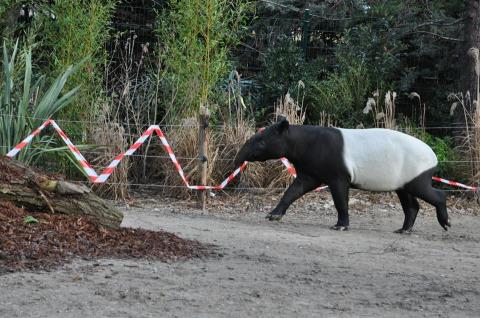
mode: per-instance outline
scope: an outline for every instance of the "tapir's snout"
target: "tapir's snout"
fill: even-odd
[[[236,155],[234,161],[235,167],[239,167],[240,166],[246,161],[252,161],[251,140],[247,140],[243,146],[240,149]]]
[[[244,145],[238,152],[235,157],[234,162],[235,167],[238,167],[242,165],[246,160],[246,151],[245,149],[246,145]]]
[[[235,156],[234,163],[235,167],[239,167],[242,163],[241,160],[238,159],[238,155],[236,158]]]

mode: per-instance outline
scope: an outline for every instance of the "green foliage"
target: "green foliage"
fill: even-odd
[[[262,98],[263,105],[273,105],[277,98],[289,92],[295,99],[299,83],[303,83],[305,89],[304,104],[307,110],[309,122],[317,124],[322,112],[330,114],[337,123],[346,126],[351,126],[356,124],[364,105],[366,96],[372,89],[369,72],[365,63],[357,57],[337,55],[338,64],[334,72],[329,72],[325,59],[306,60],[302,51],[296,42],[290,37],[280,37],[275,45],[267,51],[263,59],[264,67],[258,81],[262,84]]]
[[[438,169],[438,175],[447,177],[457,177],[457,164],[448,161],[455,161],[459,158],[457,154],[454,150],[454,143],[452,137],[437,137],[430,134],[426,132],[421,132],[415,135],[420,139],[430,146],[433,150],[437,156],[439,162]]]
[[[55,21],[44,20],[44,27],[40,32],[44,47],[44,60],[48,61],[51,74],[59,74],[69,65],[76,63],[86,57],[90,57],[82,66],[81,70],[73,75],[66,87],[68,89],[80,85],[81,89],[74,107],[62,112],[63,117],[74,120],[84,119],[91,111],[92,103],[98,93],[98,86],[102,84],[103,75],[102,66],[105,56],[105,44],[110,35],[109,25],[114,11],[117,0],[84,0],[80,1],[56,0],[52,9],[58,13]]]
[[[320,97],[314,102],[315,94],[308,91],[308,82],[322,81],[318,86],[323,87],[321,93],[332,99],[338,98],[341,104],[348,105],[352,100],[361,97],[355,103],[364,104],[367,100],[359,94],[354,97],[336,92],[336,87],[344,91],[351,83],[345,78],[351,71],[344,67],[349,65],[348,61],[361,61],[368,78],[369,93],[378,88],[393,88],[401,95],[414,91],[420,94],[427,107],[427,118],[432,122],[444,122],[449,108],[446,99],[447,92],[456,91],[458,86],[458,64],[451,61],[457,57],[466,55],[462,51],[464,0],[442,0],[426,2],[411,0],[393,0],[319,1],[315,2],[286,0],[279,2],[257,2],[258,18],[253,20],[248,37],[244,41],[260,53],[257,61],[252,61],[252,55],[255,59],[256,52],[240,56],[240,63],[258,66],[259,61],[273,59],[263,65],[263,71],[256,78],[261,85],[267,79],[267,84],[257,94],[266,97],[261,100],[261,107],[269,106],[289,88],[284,83],[296,82],[300,79],[306,78],[302,65],[312,69],[317,78],[306,80],[308,113],[307,121],[316,122],[317,117],[316,105],[323,108]],[[277,59],[270,53],[274,49],[279,50],[279,38],[285,35],[291,38],[295,49],[303,40],[303,12],[306,7],[310,9],[308,46],[311,48],[307,58],[314,59],[319,55],[322,61],[327,61],[321,67],[316,69],[307,62],[298,61],[301,54],[295,55],[290,53],[290,65],[276,64]],[[409,102],[402,97],[398,102],[398,110],[408,116]],[[333,101],[328,101],[329,109],[338,109],[341,113],[332,115],[342,118],[344,106],[333,107]],[[354,122],[355,118],[345,122]],[[274,90],[277,96],[273,97]]]
[[[61,95],[68,78],[80,67],[81,63],[74,66],[70,66],[54,80],[50,87],[46,87],[46,80],[43,75],[34,80],[32,73],[32,59],[31,50],[27,50],[24,54],[25,64],[22,78],[17,78],[15,70],[18,48],[18,41],[9,57],[7,48],[4,43],[3,50],[2,71],[0,78],[0,153],[5,154],[35,129],[40,126],[45,119],[50,117],[71,103],[80,87],[76,87]],[[42,136],[36,138],[32,144],[24,148],[16,158],[23,161],[29,162],[43,152],[52,142],[52,137]]]
[[[0,40],[2,37],[6,37],[15,30],[15,25],[18,14],[18,9],[20,6],[21,0],[2,0],[0,3]]]
[[[218,82],[227,74],[231,67],[228,56],[230,49],[239,42],[239,32],[243,30],[245,15],[248,6],[245,1],[213,0],[171,0],[167,9],[159,13],[156,31],[161,48],[159,52],[160,58],[165,64],[165,74],[168,90],[174,92],[177,100],[169,112],[170,118],[192,115],[198,110],[199,105],[208,103],[211,94]]]
[[[318,69],[311,63],[306,62],[299,46],[289,37],[280,37],[276,43],[272,47],[268,49],[263,59],[263,72],[260,74],[259,81],[263,86],[261,90],[268,102],[273,102],[280,96],[282,96],[295,87],[299,81],[308,82],[314,81],[317,77],[315,73]]]
[[[3,18],[5,13],[13,6],[20,3],[22,1],[20,0],[3,0],[0,4],[0,17],[2,17]]]
[[[263,67],[262,73],[258,76],[258,83],[260,84],[261,96],[260,101],[262,107],[256,113],[268,115],[271,111],[270,107],[272,107],[279,97],[285,95],[288,91],[294,99],[298,98],[297,94],[299,85],[306,89],[301,92],[305,107],[311,116],[316,116],[316,112],[318,99],[316,97],[313,88],[321,77],[326,73],[325,62],[322,58],[310,61],[306,61],[303,53],[298,43],[290,37],[283,36],[278,38],[273,46],[269,48],[262,59]],[[305,91],[305,96],[302,95]]]
[[[313,85],[313,95],[316,100],[314,111],[316,116],[323,111],[331,115],[333,120],[341,126],[348,127],[355,126],[360,118],[366,96],[370,92],[371,88],[369,74],[365,64],[362,62],[354,59],[349,61],[343,60],[338,72],[328,74],[327,78]]]
[[[24,217],[23,222],[27,224],[35,224],[39,222],[36,218],[30,215]]]
[[[336,56],[345,61],[361,59],[366,65],[370,78],[375,79],[376,86],[382,86],[394,80],[400,73],[400,69],[401,65],[399,59],[399,54],[403,49],[403,45],[395,40],[386,32],[376,29],[371,25],[360,25],[347,30],[346,34],[342,40],[342,44],[338,46]]]
[[[369,10],[355,10],[356,18],[351,21],[340,44],[336,47],[337,54],[351,58],[360,57],[365,61],[371,78],[378,87],[393,86],[400,94],[414,91],[419,93],[425,103],[429,105],[427,117],[432,121],[444,121],[443,117],[449,112],[446,103],[446,92],[455,91],[458,81],[457,65],[451,62],[453,56],[458,54],[461,44],[463,26],[461,17],[464,4],[461,0],[449,1],[445,0],[435,1],[426,6],[421,2],[413,0],[394,0],[390,1],[369,1]],[[404,110],[409,104],[403,104],[400,100],[399,110]]]

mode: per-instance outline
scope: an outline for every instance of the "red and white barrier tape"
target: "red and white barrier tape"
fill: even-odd
[[[102,171],[100,175],[93,169],[74,144],[70,140],[54,120],[49,119],[28,136],[21,142],[8,152],[7,156],[12,158],[33,140],[35,136],[39,135],[42,130],[49,125],[52,125],[70,150],[81,165],[87,175],[92,183],[105,183],[106,181],[124,157],[133,155],[138,148],[155,132],[159,137],[163,146],[168,154],[186,187],[193,190],[219,190],[223,189],[240,173],[246,168],[248,162],[245,162],[226,178],[223,182],[216,186],[198,185],[190,185],[183,170],[165,136],[158,125],[151,125],[126,152],[120,154]],[[478,187],[468,186],[457,182],[451,181],[437,177],[432,177],[434,181],[440,182],[474,191],[479,191]],[[285,165],[289,173],[295,177],[297,176],[294,166],[285,158],[280,158],[281,162]],[[329,186],[322,186],[314,190],[321,191]]]
[[[433,176],[432,178],[434,181],[443,183],[456,187],[458,187],[474,191],[478,191],[479,189],[478,187],[470,186],[458,182],[452,181],[451,181],[441,178]]]
[[[124,157],[132,155],[152,134],[154,132],[159,136],[162,143],[186,187],[193,190],[219,190],[223,189],[241,172],[246,168],[247,162],[244,163],[239,167],[220,184],[216,186],[194,185],[190,185],[181,166],[178,161],[172,149],[158,125],[151,125],[137,140],[126,152],[120,154],[98,175],[95,170],[91,167],[75,145],[70,140],[57,124],[54,120],[47,120],[38,128],[10,151],[7,154],[8,157],[13,157],[32,141],[34,137],[38,135],[43,129],[49,125],[52,125],[75,157],[79,162],[92,183],[105,183],[106,181]]]

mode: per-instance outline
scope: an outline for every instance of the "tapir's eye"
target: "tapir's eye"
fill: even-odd
[[[258,143],[259,148],[265,148],[266,146],[266,144],[264,140],[260,140]]]

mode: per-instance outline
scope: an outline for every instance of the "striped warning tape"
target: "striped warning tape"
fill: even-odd
[[[456,187],[458,187],[474,191],[478,191],[479,188],[478,187],[470,186],[457,182],[453,181],[451,181],[441,178],[433,176],[432,178],[434,181],[443,183]]]
[[[124,157],[133,155],[138,148],[155,132],[159,137],[164,148],[168,154],[186,187],[193,190],[219,190],[223,189],[240,173],[246,168],[248,162],[245,162],[232,173],[222,182],[218,185],[214,186],[200,185],[190,185],[183,170],[165,136],[158,125],[151,125],[135,142],[127,151],[120,154],[98,175],[77,148],[53,119],[47,120],[22,141],[7,153],[7,157],[13,157],[32,141],[35,136],[39,135],[41,131],[49,125],[53,127],[79,162],[92,183],[105,183],[106,181]],[[457,182],[451,181],[437,177],[432,177],[434,181],[440,182],[474,191],[479,192],[479,188],[462,184]],[[290,174],[295,177],[298,176],[294,167],[286,158],[279,159],[285,166]],[[321,186],[314,191],[321,191],[329,186]],[[260,133],[265,128],[260,128]]]
[[[247,162],[245,162],[226,178],[223,182],[216,186],[196,185],[190,185],[183,170],[165,136],[158,125],[151,125],[135,142],[127,151],[120,154],[98,175],[95,170],[91,167],[75,145],[70,140],[54,120],[47,120],[38,128],[6,154],[9,157],[13,157],[32,141],[34,137],[38,135],[43,129],[50,125],[55,129],[75,157],[79,162],[92,183],[105,183],[109,177],[124,157],[133,155],[138,148],[155,132],[159,137],[161,142],[168,154],[186,187],[193,190],[219,190],[223,189],[240,173],[246,168]]]

